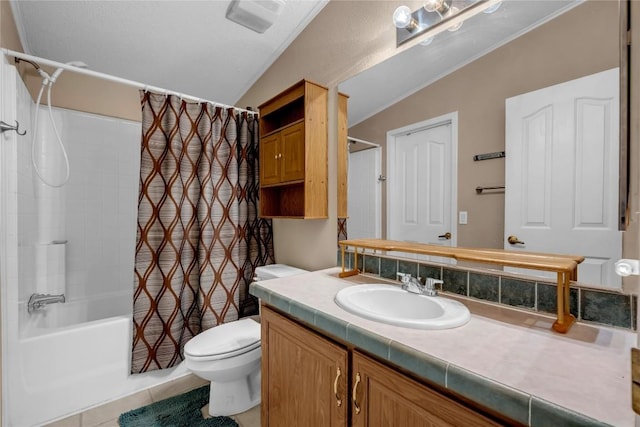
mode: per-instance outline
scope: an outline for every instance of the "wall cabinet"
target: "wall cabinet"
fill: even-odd
[[[282,217],[299,218],[328,218],[328,172],[327,155],[328,133],[327,125],[328,107],[328,89],[311,82],[303,80],[259,106],[260,116],[260,216],[270,218]]]
[[[262,305],[262,427],[316,426],[320,427],[349,426],[359,427],[396,426],[428,427],[449,426],[495,426],[500,425],[476,411],[399,372],[395,369],[371,358],[357,350],[338,344],[278,313]]]

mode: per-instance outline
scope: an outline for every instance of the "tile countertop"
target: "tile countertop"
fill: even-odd
[[[334,297],[340,289],[360,283],[381,283],[380,279],[363,276],[341,279],[337,277],[340,267],[253,283],[249,292],[264,302],[377,356],[524,424],[534,426],[563,425],[587,426],[608,425],[619,427],[635,425],[635,415],[631,408],[630,349],[637,341],[635,332],[578,323],[564,336],[549,330],[555,318],[461,298],[448,294],[442,295],[462,301],[472,312],[471,320],[465,326],[446,330],[419,330],[393,326],[365,319],[347,312],[335,304]]]

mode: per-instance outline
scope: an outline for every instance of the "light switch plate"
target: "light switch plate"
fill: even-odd
[[[459,224],[464,225],[466,225],[468,220],[468,215],[467,211],[460,211],[459,214]]]

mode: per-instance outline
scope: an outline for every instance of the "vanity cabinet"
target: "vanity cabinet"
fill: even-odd
[[[261,313],[262,337],[262,427],[273,427],[315,426],[322,427],[347,426],[362,427],[391,426],[431,427],[446,426],[495,426],[499,424],[470,408],[399,372],[394,368],[379,362],[351,347],[339,344],[263,305]]]
[[[425,427],[448,426],[470,426],[479,427],[500,425],[465,406],[402,374],[391,368],[372,359],[357,351],[353,351],[351,376],[352,386],[352,427],[400,426]]]
[[[346,349],[316,334],[263,306],[261,311],[262,343],[262,389],[261,422],[263,427],[335,427],[347,425],[347,411],[349,407],[347,396],[347,383],[348,353]]]
[[[287,217],[292,218],[328,218],[328,173],[327,154],[328,132],[327,126],[328,110],[328,90],[322,86],[303,80],[259,106],[260,114],[260,216],[267,218]]]

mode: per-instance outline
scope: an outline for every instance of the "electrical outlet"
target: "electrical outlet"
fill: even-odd
[[[468,220],[468,215],[467,211],[460,211],[459,214],[459,224],[464,225],[466,225]]]

